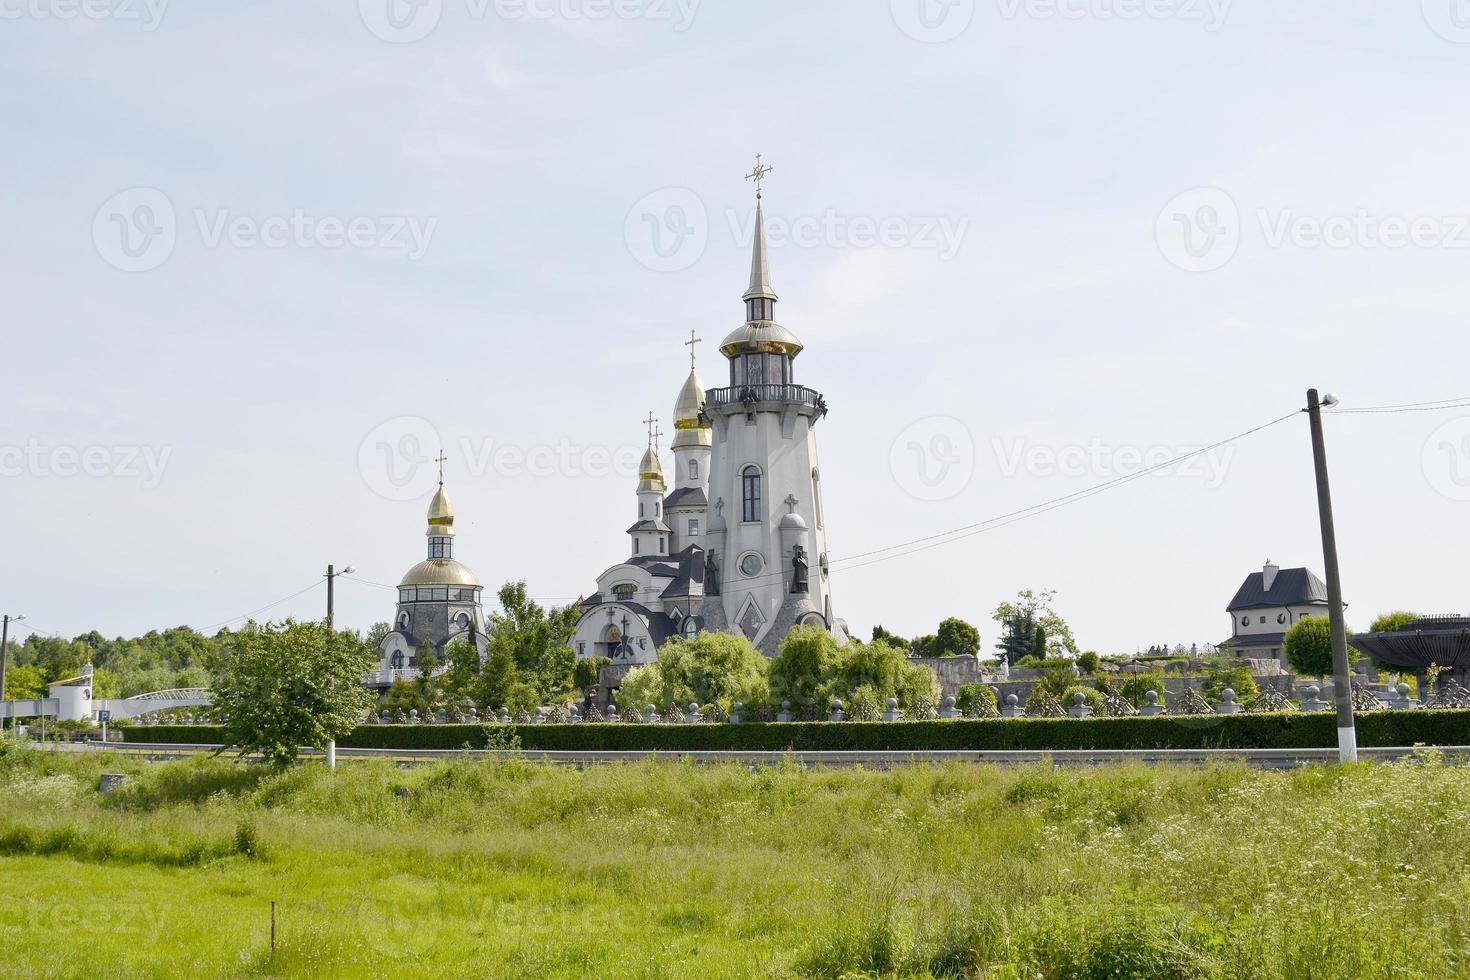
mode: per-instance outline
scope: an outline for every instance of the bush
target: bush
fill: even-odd
[[[1074,685],[1067,688],[1059,699],[1064,709],[1069,710],[1074,706],[1076,694],[1081,693],[1084,697],[1084,704],[1091,708],[1094,716],[1104,715],[1105,703],[1102,693],[1095,688],[1082,685]]]
[[[662,708],[670,704],[719,704],[727,713],[736,701],[753,706],[769,701],[768,659],[755,650],[746,637],[727,633],[703,633],[691,639],[673,638],[660,648],[654,663],[633,670],[622,682],[617,698],[620,711],[642,713],[648,703]]]
[[[955,707],[963,713],[967,713],[975,705],[977,700],[982,698],[989,701],[994,706],[998,705],[997,695],[993,689],[987,686],[973,683],[963,685],[957,690]]]
[[[781,645],[779,654],[770,664],[770,693],[774,700],[788,700],[794,705],[802,705],[814,700],[824,704],[827,699],[827,689],[843,652],[828,630],[816,625],[801,627],[789,633]]]
[[[1292,669],[1296,673],[1319,678],[1331,676],[1333,672],[1333,660],[1329,617],[1324,616],[1315,616],[1300,620],[1287,631],[1283,640],[1283,650]],[[1350,646],[1348,652],[1350,663],[1360,655]]]
[[[576,690],[583,691],[598,684],[600,668],[613,662],[608,658],[602,657],[587,657],[576,661],[573,670],[573,684]]]
[[[1162,673],[1154,671],[1143,673],[1124,674],[1125,679],[1120,687],[1121,695],[1136,705],[1144,705],[1148,690],[1158,693],[1160,705],[1165,703],[1166,693],[1165,679]]]
[[[1228,688],[1234,691],[1236,702],[1245,703],[1256,696],[1260,689],[1250,669],[1242,665],[1229,667],[1216,667],[1209,669],[1206,673],[1200,689],[1202,695],[1214,704],[1220,701],[1223,691]]]
[[[836,665],[830,693],[847,701],[862,687],[868,687],[885,707],[888,699],[895,698],[905,710],[909,710],[921,698],[937,701],[939,689],[937,677],[929,668],[909,661],[907,651],[889,641],[878,641],[867,644],[854,642],[842,649]]]
[[[629,751],[743,750],[747,751],[948,750],[1192,749],[1207,748],[1332,748],[1338,744],[1332,712],[1292,713],[1242,714],[1182,718],[1171,716],[1072,719],[963,719],[872,724],[851,722],[708,724],[693,725],[593,724],[561,725],[364,725],[338,740],[341,747],[403,749],[484,748],[492,736],[517,738],[524,750]],[[1367,712],[1356,719],[1360,746],[1470,745],[1470,710]],[[125,730],[125,742],[219,744],[219,726],[138,726]]]
[[[1079,655],[1077,659],[1078,666],[1084,673],[1091,674],[1095,673],[1100,669],[1101,663],[1101,659],[1095,651],[1087,651]]]

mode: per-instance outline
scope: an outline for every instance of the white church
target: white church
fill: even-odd
[[[618,664],[645,664],[655,659],[657,648],[673,636],[693,636],[702,630],[739,632],[770,657],[793,627],[815,622],[845,640],[847,625],[833,616],[815,426],[828,412],[820,393],[796,383],[793,363],[804,348],[795,335],[774,320],[777,297],[771,285],[761,195],[758,189],[750,284],[744,295],[745,322],[728,335],[718,348],[728,363],[728,386],[705,389],[695,370],[691,335],[691,370],[675,402],[672,489],[661,459],[658,434],[650,418],[649,447],[640,466],[636,521],[628,529],[630,554],[597,577],[597,592],[581,602],[582,613],[572,641],[577,657],[608,657]],[[757,185],[768,169],[757,165]]]

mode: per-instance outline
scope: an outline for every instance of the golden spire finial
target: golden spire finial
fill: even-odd
[[[441,451],[436,460],[438,465],[439,475],[438,483],[442,487],[444,483],[444,462],[448,460],[441,447]]]
[[[756,164],[752,173],[746,176],[746,180],[754,180],[757,188],[757,200],[761,200],[763,195],[762,186],[763,181],[769,173],[773,171],[773,167],[767,166],[762,163],[762,155],[758,153],[756,156]]]
[[[695,330],[691,329],[690,336],[690,340],[683,344],[690,348],[691,363],[691,372],[696,368],[695,357],[696,353],[695,346],[699,343],[703,342],[701,338],[698,338]]]

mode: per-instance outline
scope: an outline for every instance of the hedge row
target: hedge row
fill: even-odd
[[[1261,748],[1328,748],[1337,745],[1334,713],[1304,713],[1069,719],[987,719],[886,723],[819,723],[666,725],[662,724],[496,725],[361,725],[337,744],[343,747],[403,749],[485,748],[492,738],[500,745],[512,732],[524,749],[604,751],[698,750],[831,751],[858,750],[1005,750]],[[1375,712],[1357,716],[1360,746],[1470,745],[1470,711],[1464,710]],[[216,726],[135,726],[122,730],[127,742],[182,743],[218,743]]]

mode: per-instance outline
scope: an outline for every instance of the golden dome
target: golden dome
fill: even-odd
[[[743,324],[725,338],[720,347],[720,352],[728,357],[739,353],[756,352],[773,352],[796,356],[804,347],[792,332],[773,321],[767,320],[757,320]]]
[[[708,427],[708,423],[700,423],[699,415],[705,400],[705,388],[693,369],[679,393],[674,410],[674,423],[676,429]]]
[[[442,482],[431,501],[428,512],[428,522],[431,529],[443,529],[436,533],[452,532],[454,517],[453,509]]]
[[[466,566],[453,559],[430,559],[421,562],[411,568],[400,582],[400,587],[416,586],[422,587],[466,586],[480,587],[481,583]]]
[[[646,452],[639,465],[639,474],[641,480],[664,480],[664,475],[658,455],[651,446]]]

